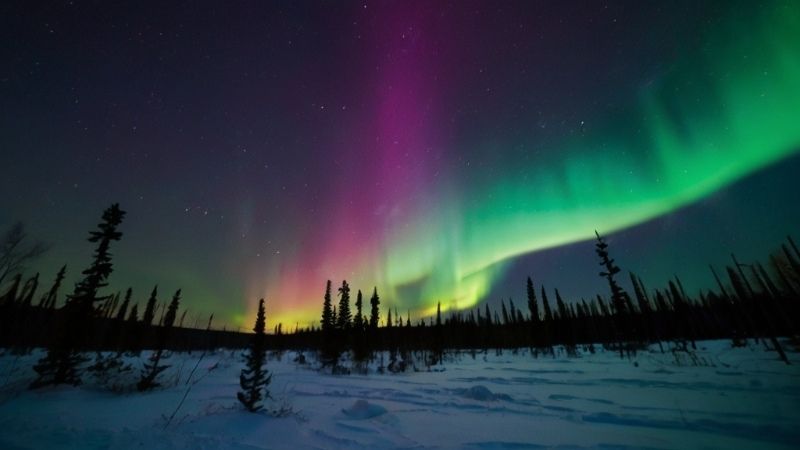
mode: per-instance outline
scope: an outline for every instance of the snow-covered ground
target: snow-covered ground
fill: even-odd
[[[440,448],[498,449],[559,448],[752,448],[800,448],[800,359],[795,351],[788,356],[796,363],[788,367],[759,346],[731,349],[728,341],[700,342],[695,358],[654,351],[642,353],[633,360],[620,360],[616,354],[602,351],[577,358],[531,357],[527,351],[465,355],[452,359],[436,371],[398,374],[326,375],[292,362],[294,354],[287,351],[280,361],[270,360],[268,367],[273,374],[271,409],[290,408],[282,417],[244,412],[235,399],[242,352],[219,351],[204,355],[187,388],[187,380],[201,353],[173,355],[161,380],[172,380],[172,386],[148,393],[114,393],[91,382],[78,388],[62,387],[30,392],[23,388],[32,378],[31,366],[40,353],[22,357],[0,356],[0,449],[110,448],[115,449],[185,449]],[[185,394],[186,400],[167,425]]]

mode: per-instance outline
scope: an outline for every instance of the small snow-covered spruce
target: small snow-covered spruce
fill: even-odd
[[[260,299],[256,322],[253,330],[255,333],[252,338],[248,354],[245,357],[246,368],[241,370],[240,379],[240,385],[242,390],[237,393],[237,398],[249,412],[256,412],[262,409],[261,400],[269,397],[269,393],[266,388],[271,381],[271,375],[264,367],[266,359],[265,336],[265,316],[264,299]]]
[[[162,325],[159,331],[157,348],[154,353],[149,359],[149,363],[145,363],[140,379],[137,385],[138,391],[146,391],[154,388],[160,385],[156,380],[159,374],[169,367],[169,365],[160,365],[161,360],[165,358],[164,351],[169,333],[175,321],[180,300],[181,290],[179,289],[174,295],[167,311],[164,316]]]

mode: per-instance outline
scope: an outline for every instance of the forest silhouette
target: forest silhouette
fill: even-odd
[[[790,337],[790,345],[798,345],[800,317],[800,251],[790,236],[770,258],[768,265],[740,263],[732,253],[731,264],[720,270],[709,268],[717,289],[702,291],[696,296],[688,295],[677,275],[664,286],[649,289],[633,271],[626,273],[634,292],[628,293],[619,283],[624,274],[613,258],[613,250],[597,231],[594,255],[601,270],[597,273],[607,281],[608,291],[593,298],[567,302],[557,289],[549,290],[529,276],[526,282],[527,303],[524,307],[503,299],[495,310],[487,303],[470,310],[454,310],[443,314],[439,303],[435,317],[415,318],[387,307],[383,313],[379,291],[373,286],[368,300],[359,289],[351,311],[351,287],[345,279],[336,289],[329,279],[320,295],[323,303],[318,326],[288,330],[275,323],[272,334],[265,334],[268,308],[261,299],[254,334],[212,329],[213,314],[204,329],[184,326],[187,309],[180,310],[181,290],[176,291],[169,304],[161,300],[156,286],[150,293],[141,317],[131,289],[116,292],[108,283],[113,270],[111,246],[124,236],[118,229],[126,214],[116,203],[104,211],[101,221],[87,238],[95,247],[91,261],[70,294],[62,294],[67,265],[60,268],[51,286],[40,294],[40,274],[26,275],[23,269],[49,248],[28,238],[22,225],[15,223],[3,237],[0,271],[0,345],[22,355],[39,346],[48,352],[34,367],[38,376],[30,388],[59,384],[79,384],[87,372],[106,375],[131,370],[122,363],[122,355],[140,355],[143,349],[152,351],[139,379],[138,390],[156,388],[170,351],[250,348],[247,376],[243,375],[240,399],[251,411],[259,410],[259,387],[269,383],[269,373],[261,370],[267,351],[299,350],[298,362],[305,362],[305,352],[315,353],[322,369],[337,373],[362,372],[379,357],[379,371],[424,370],[443,363],[449,351],[481,351],[528,348],[537,357],[555,356],[556,346],[575,356],[578,348],[594,353],[599,345],[627,358],[655,343],[660,352],[692,352],[698,340],[729,339],[734,347],[753,339],[786,363],[791,364],[778,337]]]

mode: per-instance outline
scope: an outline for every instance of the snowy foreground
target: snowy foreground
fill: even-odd
[[[92,381],[79,388],[60,387],[31,392],[23,388],[32,378],[31,366],[40,353],[22,357],[0,356],[0,449],[111,448],[177,449],[446,448],[491,449],[566,448],[800,448],[800,355],[794,351],[788,355],[795,364],[787,366],[759,346],[731,349],[728,341],[701,342],[694,358],[653,351],[642,353],[633,360],[621,360],[614,353],[583,354],[580,358],[552,357],[532,358],[527,351],[465,355],[452,359],[433,372],[328,376],[292,362],[295,355],[290,351],[267,365],[273,374],[271,410],[291,408],[281,416],[245,413],[235,400],[242,352],[220,351],[208,354],[197,364],[200,353],[172,355],[162,380],[171,380],[171,387],[145,394],[109,392]],[[166,423],[188,390],[188,395],[170,423]],[[196,365],[190,389],[185,382]]]

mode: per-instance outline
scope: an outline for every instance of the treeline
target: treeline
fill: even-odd
[[[91,324],[84,335],[81,347],[89,351],[122,349],[127,352],[137,352],[155,347],[168,304],[157,299],[158,303],[150,321],[138,312],[138,305],[134,304],[124,315],[126,303],[103,305],[100,309],[107,309],[92,317]],[[17,352],[25,353],[32,348],[47,347],[58,337],[59,326],[54,326],[68,319],[64,307],[48,306],[25,303],[20,296],[13,297],[10,289],[0,296],[0,348],[10,348]],[[171,350],[186,351],[219,348],[240,348],[248,342],[249,334],[225,329],[213,329],[208,317],[198,328],[198,322],[186,323],[185,308],[180,314],[172,329],[168,345]]]
[[[59,271],[52,286],[36,301],[39,282],[38,274],[22,283],[22,276],[17,274],[0,298],[0,345],[11,348],[15,353],[27,353],[33,346],[46,348],[46,355],[33,367],[38,375],[29,387],[34,388],[62,384],[79,385],[87,372],[106,379],[132,369],[123,362],[123,354],[138,356],[144,348],[153,350],[142,370],[137,385],[138,390],[148,390],[158,386],[158,375],[166,368],[170,350],[218,347],[222,345],[241,348],[250,340],[244,334],[210,331],[211,316],[206,330],[181,329],[187,310],[180,311],[181,289],[175,292],[168,303],[159,302],[157,287],[153,289],[140,316],[137,304],[132,304],[132,292],[129,288],[121,301],[119,295],[102,295],[113,269],[111,245],[122,237],[119,227],[125,215],[116,203],[103,212],[102,220],[89,235],[89,240],[95,247],[91,264],[81,272],[82,278],[75,285],[62,307],[56,308],[59,292],[67,270],[65,266]],[[0,267],[20,266],[28,253],[15,251],[23,243],[17,226],[6,236],[0,257]]]
[[[662,351],[694,349],[696,340],[715,339],[730,339],[733,346],[743,346],[748,338],[764,343],[776,351],[783,361],[790,363],[778,337],[789,336],[797,346],[800,330],[800,252],[791,237],[781,248],[781,252],[770,256],[770,271],[760,263],[742,264],[732,254],[732,265],[726,267],[722,278],[712,266],[711,271],[719,290],[702,291],[696,296],[688,295],[677,275],[665,287],[649,289],[636,273],[627,273],[634,291],[630,294],[618,283],[621,271],[611,256],[605,239],[598,234],[595,249],[601,270],[598,274],[608,282],[609,295],[575,301],[566,301],[557,289],[549,290],[528,278],[526,285],[527,303],[519,306],[510,299],[492,310],[488,303],[469,310],[451,311],[443,318],[440,303],[435,317],[412,320],[408,312],[405,317],[390,309],[384,315],[379,311],[380,300],[375,287],[369,300],[369,316],[364,312],[366,307],[360,290],[356,295],[355,313],[351,314],[349,284],[345,280],[337,290],[338,302],[333,301],[330,280],[325,289],[320,326],[285,335],[278,332],[273,342],[276,347],[318,350],[323,364],[331,366],[335,372],[350,370],[339,365],[340,357],[349,351],[355,370],[387,351],[390,359],[379,367],[394,371],[404,371],[412,364],[434,365],[441,362],[445,349],[481,349],[530,348],[536,354],[552,354],[554,346],[563,346],[568,353],[575,353],[579,344],[592,353],[597,343],[624,356],[630,355],[650,344],[657,344]]]
[[[548,289],[528,278],[525,286],[526,302],[519,305],[509,298],[493,309],[487,302],[471,310],[441,312],[440,304],[434,317],[412,318],[411,314],[382,306],[377,288],[353,293],[346,280],[335,288],[329,280],[324,289],[320,325],[285,333],[282,324],[274,324],[274,334],[263,336],[262,349],[279,350],[290,349],[315,352],[324,366],[336,371],[361,370],[378,357],[380,370],[401,371],[420,364],[428,367],[441,363],[447,349],[482,349],[529,348],[537,355],[552,354],[556,345],[573,354],[579,345],[592,352],[597,344],[626,356],[652,343],[664,350],[691,349],[699,339],[730,339],[734,346],[744,345],[748,338],[765,343],[789,363],[778,336],[800,336],[800,252],[791,237],[770,258],[767,268],[759,263],[743,264],[732,255],[731,264],[720,271],[710,267],[717,288],[689,296],[677,275],[664,286],[651,289],[633,272],[627,274],[633,292],[626,291],[619,282],[622,272],[611,256],[607,242],[598,234],[594,248],[602,276],[608,284],[607,294],[588,299],[564,299],[558,289]],[[138,355],[143,349],[180,350],[245,347],[252,340],[250,334],[211,329],[213,314],[204,325],[185,328],[187,310],[180,310],[180,289],[167,302],[161,300],[156,286],[140,310],[131,290],[110,295],[101,294],[113,269],[110,246],[123,235],[117,230],[125,214],[114,204],[103,213],[103,220],[88,238],[96,246],[92,262],[60,308],[57,304],[67,268],[63,266],[49,287],[41,291],[38,273],[23,282],[22,274],[13,276],[0,296],[0,346],[24,353],[35,347],[48,348],[48,355],[41,363],[42,380],[72,381],[69,367],[85,363],[91,353],[102,351]],[[19,258],[9,258],[0,254],[0,278],[10,274],[8,266],[20,267]],[[352,365],[342,366],[345,354]],[[107,366],[109,361],[98,361],[94,365]],[[42,245],[34,245],[36,252],[44,251]],[[19,249],[18,232],[14,247]],[[27,250],[16,255],[31,255]]]

